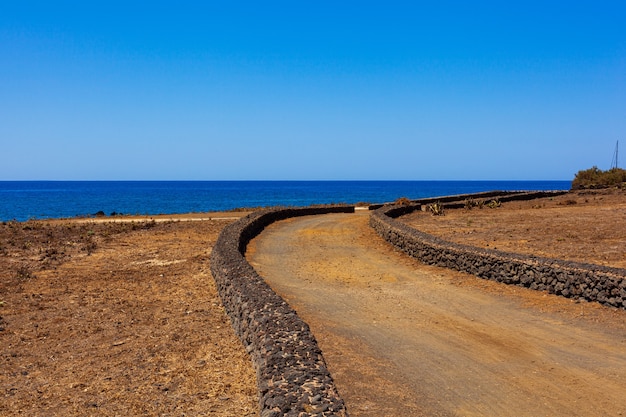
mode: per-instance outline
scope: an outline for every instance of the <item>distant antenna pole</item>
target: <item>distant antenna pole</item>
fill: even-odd
[[[612,162],[611,164],[611,168],[618,168],[618,151],[619,141],[617,141]]]

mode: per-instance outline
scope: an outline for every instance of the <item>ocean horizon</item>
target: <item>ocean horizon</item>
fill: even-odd
[[[425,180],[421,181],[405,180],[368,180],[306,181],[300,180],[286,181],[249,180],[245,181],[0,181],[0,221],[79,217],[92,216],[96,213],[134,215],[149,215],[225,211],[237,209],[282,206],[307,206],[317,204],[354,204],[362,202],[374,204],[394,201],[402,196],[413,199],[453,195],[497,190],[504,191],[569,190],[572,181],[558,180]]]

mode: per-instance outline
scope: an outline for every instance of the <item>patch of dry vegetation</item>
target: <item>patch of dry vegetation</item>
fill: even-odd
[[[450,241],[491,249],[589,263],[614,267],[626,268],[626,240],[623,232],[626,228],[626,192],[618,190],[586,190],[566,194],[556,197],[532,200],[524,202],[505,202],[492,210],[446,209],[446,216],[431,216],[418,211],[399,218],[417,229]]]
[[[126,223],[61,221],[11,222],[0,225],[0,317],[0,360],[2,364],[0,415],[184,415],[257,416],[256,378],[248,356],[233,332],[216,291],[209,267],[209,253],[225,221],[215,221],[164,223],[144,222]]]

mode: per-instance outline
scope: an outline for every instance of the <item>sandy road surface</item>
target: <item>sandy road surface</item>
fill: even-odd
[[[285,298],[312,327],[351,416],[486,416],[626,416],[626,313],[589,303],[580,303],[528,290],[489,282],[451,271],[422,265],[393,250],[368,227],[368,213],[357,213],[296,218],[273,224],[250,244],[247,256],[251,263],[279,294]]]

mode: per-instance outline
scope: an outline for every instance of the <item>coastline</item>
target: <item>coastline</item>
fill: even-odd
[[[362,202],[377,204],[396,200],[401,197],[413,199],[496,190],[542,190],[569,189],[571,183],[567,181],[196,181],[66,182],[0,182],[0,221],[58,218],[91,217],[96,213],[147,216],[243,210],[274,207],[303,207],[318,204],[356,204]]]

